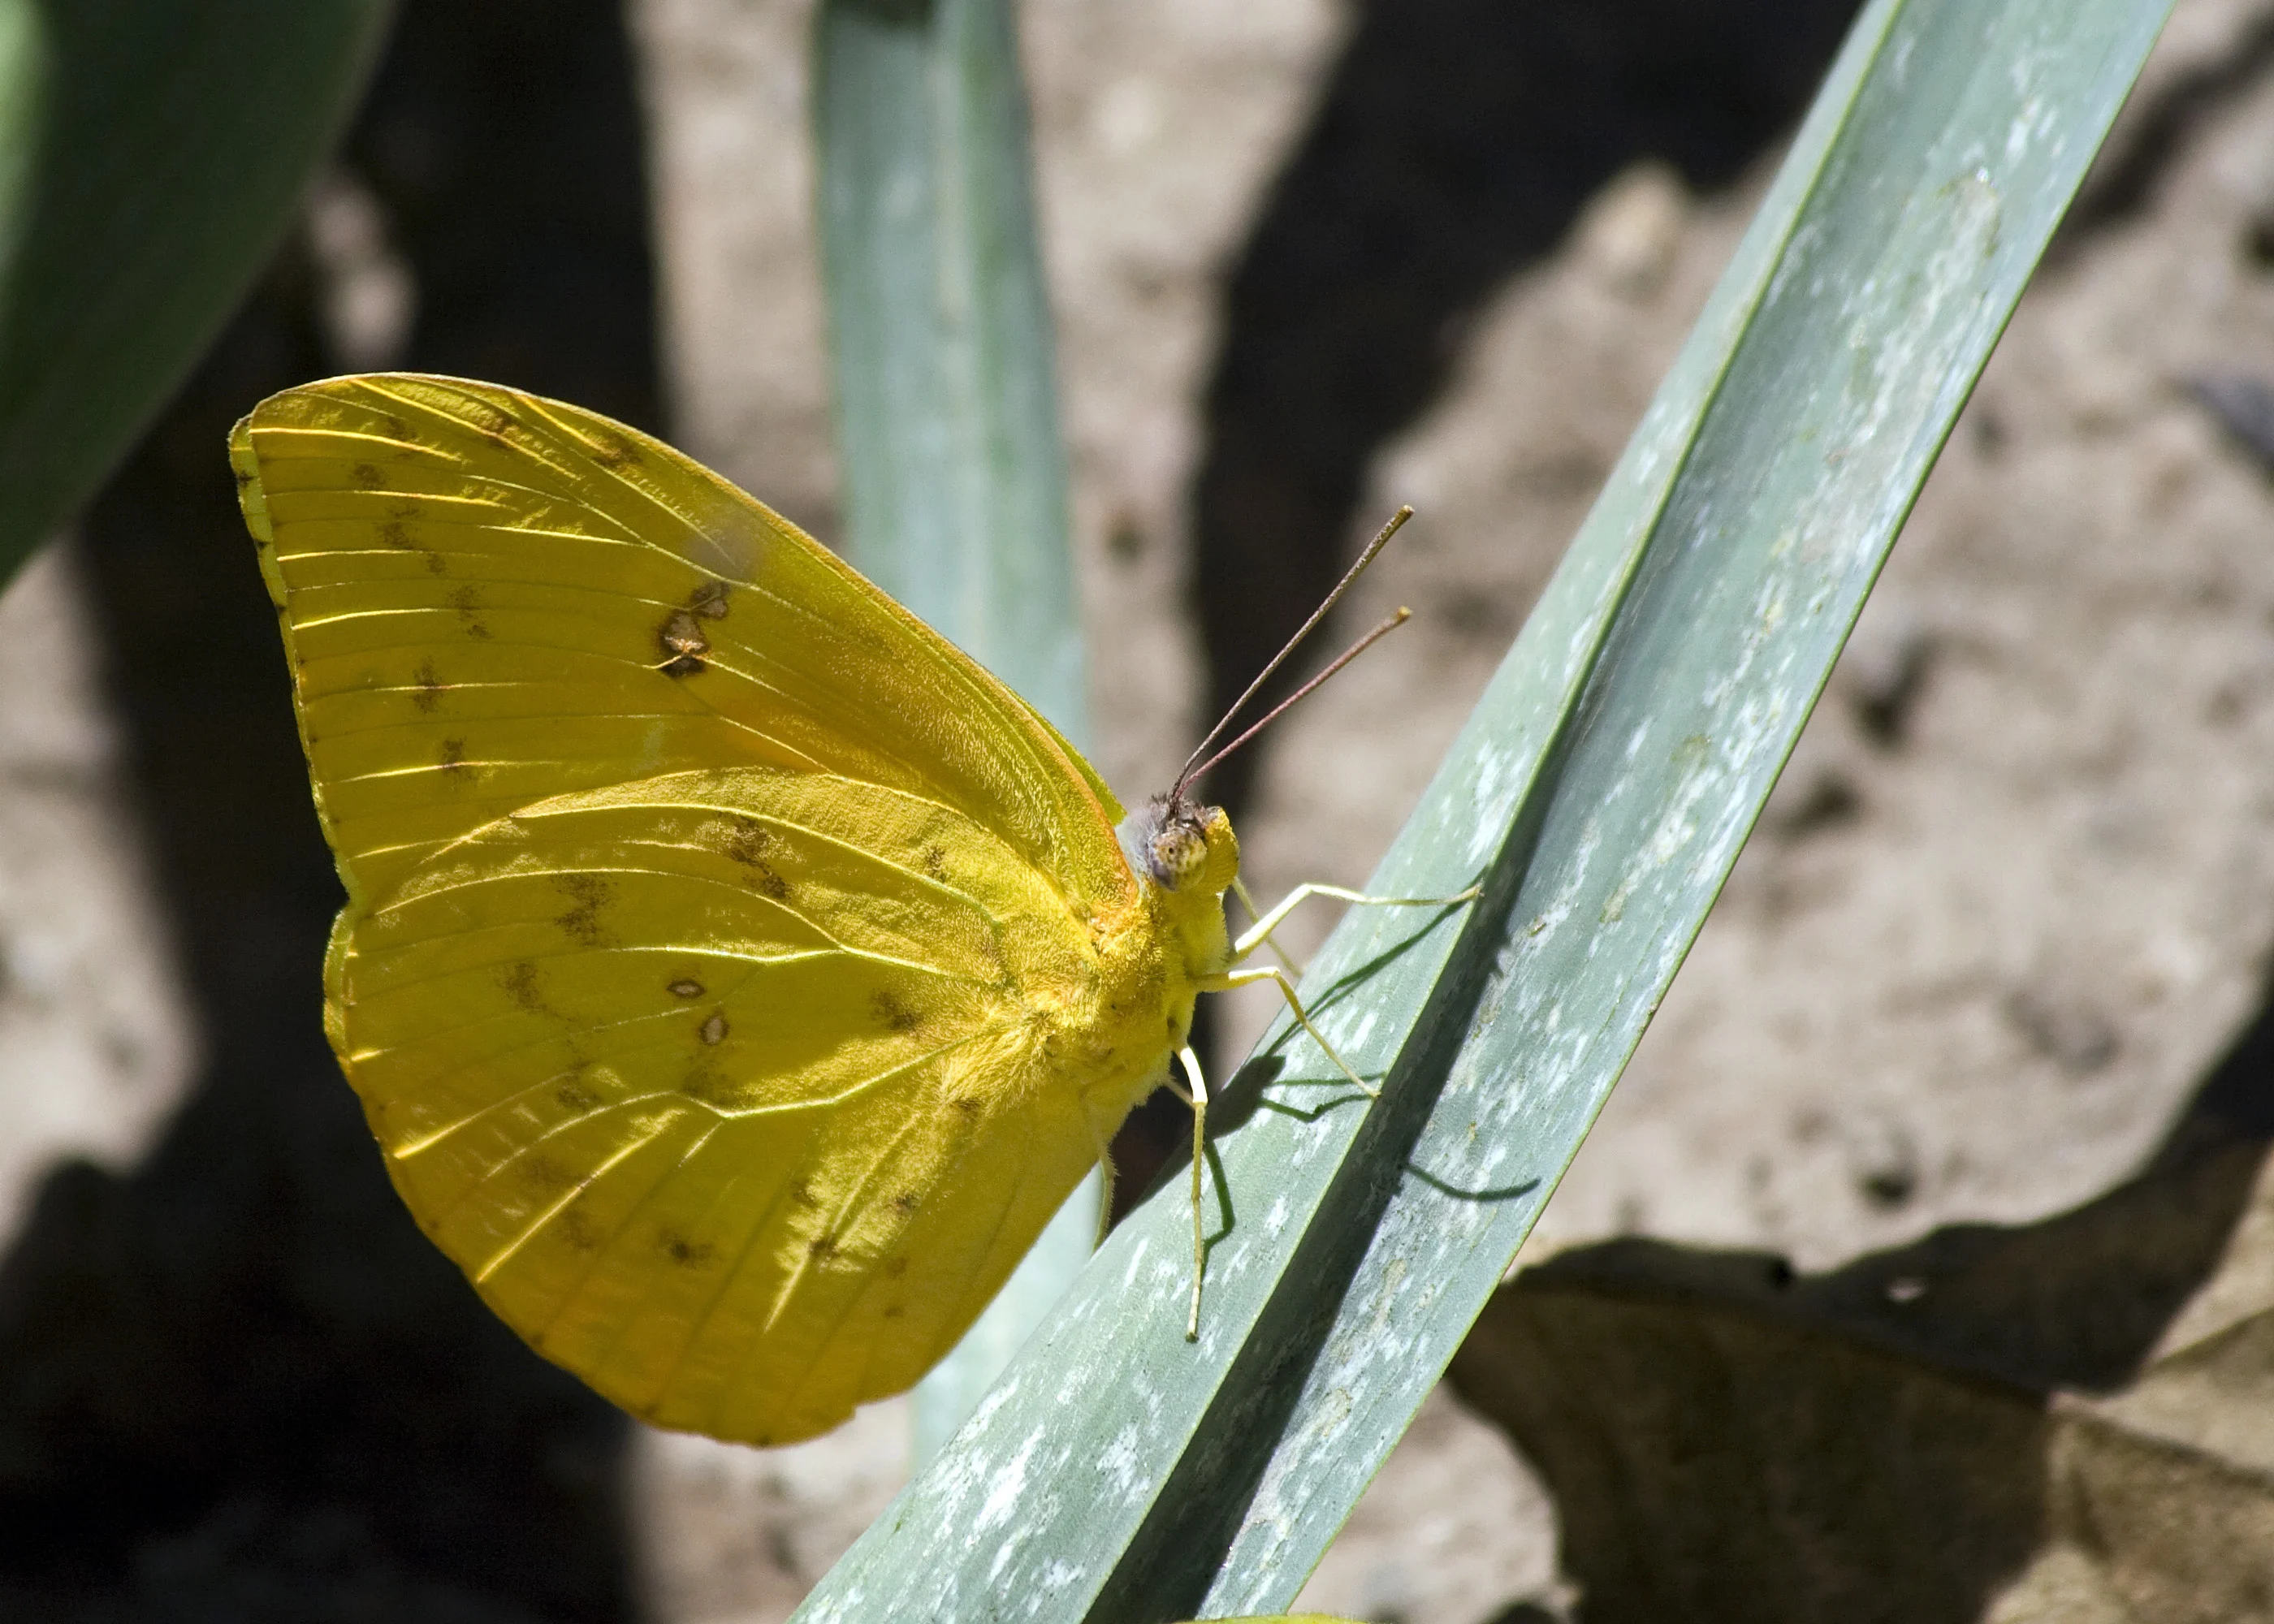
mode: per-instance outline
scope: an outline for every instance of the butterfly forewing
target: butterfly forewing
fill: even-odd
[[[1126,906],[1130,882],[1110,836],[1119,810],[1089,770],[1006,689],[787,522],[670,447],[579,409],[456,380],[389,376],[339,380],[272,397],[244,422],[233,442],[272,593],[284,610],[303,726],[328,827],[352,880],[379,891],[441,843],[541,796],[670,771],[749,763],[818,767],[942,799],[1005,838],[1026,860],[1081,896]]]

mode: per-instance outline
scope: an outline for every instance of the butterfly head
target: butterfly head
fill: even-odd
[[[1239,868],[1238,843],[1227,815],[1221,808],[1198,805],[1180,794],[1158,795],[1124,819],[1116,832],[1132,868],[1166,891],[1199,896],[1219,896],[1231,884]]]

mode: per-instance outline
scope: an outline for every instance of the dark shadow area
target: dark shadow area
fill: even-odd
[[[2223,1263],[2274,1140],[2274,1001],[2223,1057],[2142,1172],[2081,1207],[2028,1226],[1956,1225],[1819,1276],[1798,1276],[1781,1258],[1626,1240],[1572,1251],[1525,1272],[1499,1292],[1456,1358],[1450,1375],[1463,1398],[1504,1427],[1546,1477],[1559,1507],[1564,1569],[1583,1590],[1587,1624],[1651,1620],[1971,1621],[2038,1553],[2055,1511],[2076,1498],[2058,1478],[2077,1458],[2059,1441],[2059,1417],[2139,1381],[2173,1320]]]
[[[487,0],[475,7],[412,0],[399,22],[395,48],[348,144],[346,156],[386,204],[396,244],[415,267],[420,303],[404,365],[488,380],[572,401],[654,433],[664,430],[643,129],[630,47],[618,0]]]
[[[1728,185],[1783,139],[1804,109],[1857,7],[1852,0],[1364,0],[1311,120],[1272,185],[1234,265],[1205,410],[1205,452],[1193,492],[1193,606],[1208,660],[1207,718],[1223,714],[1348,567],[1359,500],[1374,453],[1424,412],[1443,388],[1471,320],[1502,284],[1555,251],[1599,188],[1637,161],[1660,159],[1700,192]],[[1114,1142],[1125,1192],[1143,1191],[1186,1129],[1182,1104],[1163,1094],[1139,1109]],[[1209,775],[1206,794],[1239,817],[1263,754],[1250,748]],[[1287,694],[1314,658],[1266,687],[1254,712]],[[1194,1047],[1208,1055],[1215,1028],[1204,999]]]
[[[1238,695],[1347,565],[1357,500],[1373,454],[1437,397],[1471,320],[1498,287],[1556,248],[1591,196],[1627,166],[1654,157],[1700,192],[1728,185],[1783,139],[1805,107],[1856,8],[1842,0],[1367,0],[1324,88],[1317,111],[1272,188],[1235,265],[1206,407],[1206,452],[1194,492],[1194,604],[1209,657],[1211,717]],[[1246,798],[1258,757],[1251,753],[1219,770],[1209,792],[1236,812]]]
[[[2150,207],[2161,178],[2194,142],[2204,124],[2251,90],[2274,65],[2274,13],[2268,13],[2245,27],[2225,54],[2193,67],[2127,109],[2046,252],[2045,264],[2057,267],[2100,232],[2137,218]]]
[[[223,449],[230,424],[267,392],[332,372],[311,259],[293,247],[87,516],[77,553],[178,955],[188,971],[205,1050],[195,1091],[143,1166],[121,1177],[82,1164],[56,1173],[0,1276],[0,1616],[80,1620],[593,1620],[634,1613],[621,1475],[627,1425],[612,1408],[522,1346],[417,1230],[397,1199],[321,1034],[319,966],[339,889],[314,821],[275,627],[236,506]],[[493,376],[657,427],[659,390],[644,169],[629,42],[615,0],[517,0],[479,6],[411,0],[347,154],[387,208],[421,302],[402,365]]]

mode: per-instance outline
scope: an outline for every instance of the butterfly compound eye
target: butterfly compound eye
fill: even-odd
[[[1118,831],[1125,853],[1133,865],[1165,890],[1204,889],[1212,893],[1224,891],[1238,870],[1237,846],[1227,816],[1218,808],[1199,808],[1172,797],[1158,797],[1129,816]]]
[[[1156,880],[1171,890],[1181,889],[1205,864],[1207,852],[1204,834],[1199,830],[1179,822],[1166,823],[1154,834],[1148,851],[1148,866]]]

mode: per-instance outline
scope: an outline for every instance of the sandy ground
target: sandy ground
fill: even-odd
[[[60,1157],[79,1155],[114,1168],[131,1162],[178,1100],[193,1064],[194,1039],[162,915],[151,898],[136,830],[121,809],[115,734],[102,709],[89,658],[86,616],[57,556],[37,558],[0,596],[0,1074],[10,1081],[0,1092],[0,1234],[13,1234],[38,1179]]]
[[[2187,393],[2191,380],[2274,372],[2274,283],[2248,239],[2274,197],[2274,86],[2245,77],[2227,100],[2209,99],[2134,207],[2097,200],[2032,290],[1931,485],[1773,805],[1641,1051],[1531,1242],[1532,1253],[1618,1233],[1774,1248],[1816,1269],[1955,1220],[2026,1221],[2088,1199],[2132,1167],[2257,1001],[2274,916],[2274,566],[2266,477]],[[1157,782],[1190,733],[1195,653],[1178,609],[1182,501],[1196,454],[1193,401],[1209,360],[1216,279],[1337,40],[1334,13],[1313,4],[1081,6],[1036,0],[1028,36],[1092,638],[1100,757],[1117,784]],[[1534,598],[1742,229],[1765,169],[1725,194],[1695,198],[1663,167],[1638,167],[1600,193],[1556,257],[1508,286],[1473,329],[1444,398],[1373,470],[1374,512],[1409,500],[1421,515],[1348,618],[1412,603],[1419,621],[1291,719],[1270,745],[1243,841],[1261,894],[1309,878],[1362,882]],[[736,91],[727,54],[785,94],[770,115],[792,132],[797,9],[659,0],[649,8],[652,71],[704,90],[664,105],[662,188],[671,258],[681,392],[699,447],[829,522],[809,427],[770,435],[784,399],[727,357],[817,355],[815,293],[791,247],[802,219],[724,207]],[[1391,1462],[1303,1600],[1369,1618],[1483,1619],[1514,1598],[1554,1596],[1551,1514],[1502,1440],[1440,1400]],[[2120,139],[2131,142],[2243,49],[2259,7],[2185,0]],[[778,147],[763,172],[773,202],[799,196]],[[1230,1022],[1232,1053],[1271,1011],[1258,997]],[[714,1598],[681,1617],[742,1617]]]
[[[1619,1091],[1539,1227],[1532,1253],[1619,1233],[1780,1249],[1814,1269],[1958,1219],[2029,1220],[2113,1184],[2151,1145],[2202,1069],[2258,1006],[2274,912],[2274,514],[2265,475],[2187,392],[2203,377],[2274,376],[2274,282],[2261,248],[2274,214],[2274,80],[2245,0],[2184,0],[2122,139],[2176,133],[2138,190],[2093,200],[2031,292],[1946,454],[1759,832]],[[1226,263],[1310,109],[1343,23],[1328,0],[1028,0],[1026,26],[1090,640],[1099,763],[1128,793],[1163,780],[1193,731],[1200,657],[1185,605],[1186,508]],[[1422,514],[1352,613],[1410,602],[1418,621],[1292,719],[1269,745],[1242,837],[1259,892],[1308,878],[1361,882],[1537,593],[1732,245],[1764,173],[1706,197],[1646,165],[1605,188],[1554,257],[1506,285],[1465,338],[1449,388],[1371,470],[1372,509],[1411,500]],[[0,1095],[0,1222],[54,1156],[132,1157],[188,1071],[191,1045],[128,830],[109,808],[105,733],[54,577],[34,569],[1,602],[0,1065],[27,1084]],[[836,523],[803,147],[803,0],[641,0],[636,21],[645,59],[674,400],[687,446],[826,537]],[[900,1481],[906,1418],[882,1405],[831,1440],[765,1455],[651,1434],[637,1447],[636,1517],[658,1624],[752,1624],[781,1618]],[[1506,1442],[1441,1395],[1379,1479],[1303,1600],[1356,1616],[1481,1623],[1519,1598],[1557,1605],[1551,1509]],[[1228,1021],[1231,1049],[1269,1012],[1250,1003]]]

